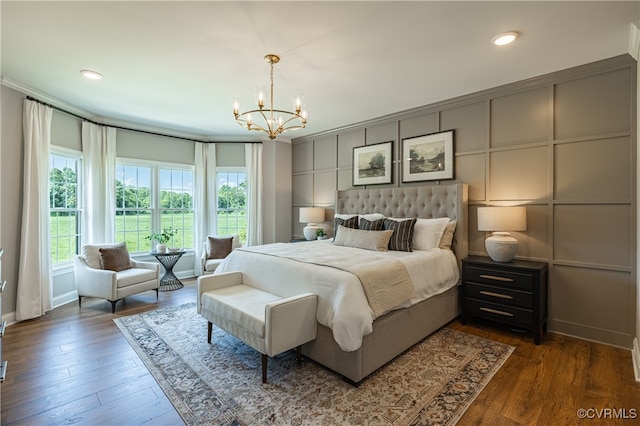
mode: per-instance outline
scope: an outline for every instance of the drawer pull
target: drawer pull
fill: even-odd
[[[508,282],[513,282],[514,280],[510,278],[498,276],[482,274],[481,273],[480,277],[486,279],[499,281]]]
[[[480,291],[481,294],[494,297],[505,299],[509,299],[509,300],[513,299],[513,297],[509,295],[503,294],[487,291]]]
[[[507,312],[493,309],[489,308],[481,307],[480,310],[504,316],[512,317],[514,314]]]

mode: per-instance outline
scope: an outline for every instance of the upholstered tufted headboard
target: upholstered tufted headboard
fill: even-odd
[[[460,260],[468,256],[468,185],[460,183],[455,184],[386,188],[353,189],[337,191],[336,202],[336,212],[343,214],[356,214],[381,213],[388,217],[411,217],[427,219],[431,218],[446,217],[457,221],[452,248],[460,265]]]

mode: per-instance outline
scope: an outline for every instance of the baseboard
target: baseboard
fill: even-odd
[[[640,382],[640,349],[639,344],[637,336],[633,341],[632,357],[634,374],[636,382]]]

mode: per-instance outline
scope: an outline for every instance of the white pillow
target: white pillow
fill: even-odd
[[[374,213],[370,214],[363,214],[359,215],[353,214],[334,214],[334,218],[345,219],[343,220],[349,219],[355,216],[358,216],[360,220],[361,219],[363,218],[370,221],[386,218],[383,214],[379,213]]]
[[[443,218],[425,219],[418,219],[414,228],[413,247],[416,250],[426,250],[438,248],[445,229],[450,220],[447,216]]]
[[[101,255],[99,251],[100,248],[112,248],[117,244],[113,243],[106,244],[89,244],[82,246],[81,252],[88,266],[94,269],[103,269],[102,264]]]
[[[356,229],[344,227],[340,224],[339,231],[333,241],[334,245],[351,247],[377,251],[388,251],[389,240],[393,232],[392,230],[378,231],[373,231]]]

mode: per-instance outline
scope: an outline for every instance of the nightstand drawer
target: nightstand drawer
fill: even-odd
[[[499,321],[500,322],[515,325],[519,325],[528,329],[532,329],[532,311],[530,310],[488,302],[471,298],[468,298],[464,300],[466,312],[471,315]]]
[[[469,283],[465,288],[464,298],[468,297],[506,305],[516,306],[527,309],[533,309],[533,294],[530,292],[515,290],[509,288],[483,285],[481,284]]]
[[[532,274],[521,273],[510,271],[505,271],[481,267],[468,266],[464,268],[464,280],[483,284],[503,286],[525,290],[533,290],[534,278]]]

